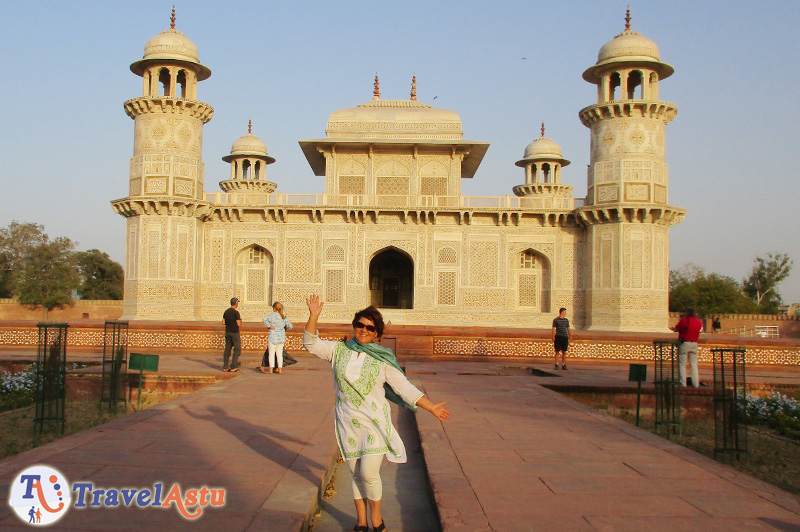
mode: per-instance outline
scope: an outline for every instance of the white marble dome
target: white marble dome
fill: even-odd
[[[198,50],[195,44],[182,33],[173,28],[171,28],[148,40],[145,46],[143,58],[131,65],[131,71],[141,76],[148,64],[155,62],[174,61],[189,63],[197,66],[198,70],[197,76],[199,81],[207,79],[211,74],[210,69],[200,64]]]
[[[562,158],[562,151],[560,145],[553,141],[553,140],[543,136],[530,143],[525,149],[523,159],[532,159],[553,158],[558,159]]]
[[[268,154],[266,144],[257,137],[251,133],[247,133],[233,143],[231,150],[231,155],[252,155],[267,156]]]
[[[609,61],[623,59],[631,60],[656,61],[660,61],[658,47],[653,41],[630,29],[627,29],[602,46],[598,53],[598,57],[597,64],[602,64]]]
[[[253,134],[249,132],[233,142],[231,149],[230,155],[223,157],[223,161],[228,162],[235,158],[248,156],[266,159],[268,164],[272,163],[276,160],[268,154],[266,144]]]
[[[328,117],[327,138],[360,138],[364,137],[385,138],[429,138],[460,139],[463,135],[460,116],[452,111],[434,108],[415,100],[384,100],[376,99],[356,107],[337,110]]]
[[[546,161],[559,163],[562,167],[570,164],[570,162],[562,157],[562,150],[559,144],[544,135],[544,123],[542,126],[542,135],[529,144],[525,149],[523,158],[514,164],[521,167],[527,166],[532,161]]]
[[[655,42],[630,29],[630,18],[628,13],[625,30],[603,45],[599,50],[596,64],[585,71],[582,77],[587,81],[596,83],[600,76],[602,71],[607,71],[609,66],[621,63],[630,63],[643,65],[657,72],[661,80],[673,75],[674,69],[671,65],[661,62],[659,50]]]

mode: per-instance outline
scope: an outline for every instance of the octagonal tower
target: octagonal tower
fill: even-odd
[[[111,202],[113,209],[127,219],[125,286],[123,319],[146,319],[195,320],[195,299],[199,297],[197,284],[198,252],[201,230],[200,218],[208,208],[204,199],[202,149],[202,127],[214,115],[211,106],[197,100],[197,83],[210,77],[211,71],[199,62],[197,47],[187,37],[175,29],[175,12],[173,8],[170,28],[146,42],[143,58],[130,66],[131,71],[143,78],[143,96],[125,101],[125,111],[134,121],[134,151],[130,160],[129,197]]]
[[[673,67],[660,61],[658,46],[630,28],[630,10],[627,11],[625,30],[600,48],[596,64],[585,71],[582,78],[597,85],[597,103],[581,110],[579,114],[582,123],[591,130],[588,190],[585,206],[577,211],[581,222],[586,225],[587,257],[587,324],[590,329],[653,331],[668,330],[668,228],[684,219],[685,211],[668,205],[668,170],[665,158],[665,127],[676,115],[677,109],[673,104],[659,100],[659,82],[673,74]]]

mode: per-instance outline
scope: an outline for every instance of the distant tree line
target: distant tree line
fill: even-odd
[[[706,274],[705,270],[693,264],[689,264],[679,269],[670,271],[669,285],[670,289],[669,306],[671,312],[682,312],[688,307],[694,307],[700,315],[709,316],[721,314],[777,314],[782,301],[777,288],[778,284],[789,276],[793,263],[787,254],[780,253],[768,253],[766,257],[756,257],[750,275],[739,282],[733,278],[715,273]]]
[[[73,292],[83,299],[123,299],[123,270],[121,265],[111,259],[107,253],[94,249],[86,251],[76,251],[77,243],[65,237],[49,238],[42,225],[34,223],[21,223],[13,221],[6,227],[0,228],[0,298],[16,297],[20,303],[36,308],[43,307],[48,311],[73,304]]]

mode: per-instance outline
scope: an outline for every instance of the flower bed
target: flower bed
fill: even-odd
[[[36,381],[35,366],[31,365],[19,372],[4,371],[0,376],[0,411],[10,410],[26,406],[31,404],[35,401]]]
[[[753,425],[766,425],[775,430],[781,435],[800,441],[800,401],[774,391],[765,397],[748,394],[738,405],[741,418],[745,423]]]

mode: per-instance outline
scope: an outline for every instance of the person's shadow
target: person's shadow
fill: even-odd
[[[208,406],[209,415],[202,415],[191,412],[184,404],[180,407],[192,418],[207,421],[211,421],[234,436],[266,459],[270,460],[286,468],[291,467],[293,471],[304,477],[316,486],[320,479],[311,473],[311,469],[317,469],[326,470],[326,466],[306,457],[301,453],[289,449],[280,443],[281,441],[290,443],[307,444],[306,440],[300,440],[279,431],[251,423],[243,419],[231,417],[224,409],[216,406]]]

